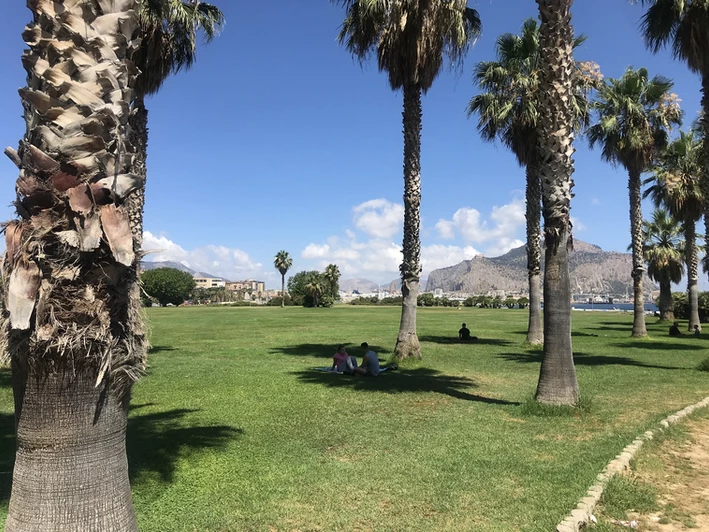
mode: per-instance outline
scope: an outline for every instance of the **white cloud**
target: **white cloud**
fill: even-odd
[[[302,251],[302,258],[311,261],[309,268],[323,269],[330,263],[337,263],[344,278],[363,277],[383,284],[399,276],[399,267],[402,260],[401,245],[393,241],[395,235],[400,234],[403,223],[403,206],[384,199],[374,199],[353,207],[353,221],[355,228],[362,232],[345,229],[341,235],[325,238],[320,242],[311,242]],[[524,201],[517,192],[509,204],[493,207],[487,219],[477,210],[469,207],[461,208],[453,214],[452,219],[440,219],[429,237],[422,233],[423,244],[421,251],[421,260],[424,276],[436,269],[454,265],[482,253],[488,256],[495,256],[503,254],[514,248],[524,245],[525,211]],[[437,236],[441,240],[463,239],[461,245],[449,245],[435,242]]]
[[[424,273],[426,274],[436,269],[451,266],[459,263],[465,260],[469,260],[480,253],[474,247],[470,246],[460,247],[456,246],[434,245],[422,247],[422,264]]]
[[[400,232],[403,224],[404,216],[404,207],[400,204],[393,203],[385,199],[375,199],[363,203],[353,208],[355,227],[371,237],[388,239]]]
[[[456,233],[460,235],[466,244],[475,244],[484,248],[485,255],[494,256],[502,254],[524,243],[519,239],[525,226],[525,204],[523,198],[515,198],[511,203],[500,206],[494,206],[488,220],[485,220],[477,209],[466,207],[462,208],[455,212],[451,220],[440,219],[436,225],[440,238],[449,240],[454,238]]]
[[[454,239],[455,235],[455,225],[453,222],[445,220],[439,220],[435,227],[439,234],[440,238],[445,240],[449,240]]]
[[[576,218],[572,216],[570,219],[573,227],[573,231],[576,232],[582,232],[586,230],[587,228],[583,222],[577,218]]]
[[[318,245],[311,243],[304,249],[302,253],[302,257],[306,259],[310,259],[321,258],[329,256],[330,250],[330,246],[327,244],[322,245]]]
[[[214,274],[230,280],[239,280],[247,278],[270,278],[273,273],[264,271],[263,265],[253,259],[243,250],[230,248],[223,246],[208,245],[188,251],[162,234],[157,236],[149,231],[143,231],[143,248],[147,251],[155,251],[145,258],[149,261],[171,261],[178,262],[194,270]]]
[[[591,204],[595,206],[600,205],[601,202],[600,201],[598,198],[595,197],[591,199]]]

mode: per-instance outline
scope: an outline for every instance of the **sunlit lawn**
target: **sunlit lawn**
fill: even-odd
[[[708,395],[709,374],[694,369],[707,354],[709,342],[706,338],[671,338],[649,318],[650,340],[630,340],[631,314],[574,313],[574,345],[581,391],[592,400],[590,412],[575,416],[540,417],[526,413],[524,404],[535,391],[541,353],[523,348],[526,312],[513,310],[423,309],[418,314],[424,360],[420,365],[378,377],[355,379],[311,371],[312,367],[328,365],[337,343],[347,343],[351,353],[361,355],[355,345],[367,340],[385,360],[391,355],[400,316],[398,308],[337,307],[332,309],[270,308],[185,308],[149,310],[153,346],[148,374],[134,389],[128,444],[135,502],[142,531],[321,530],[412,530],[549,531],[575,504],[607,462],[634,437],[668,413]],[[13,450],[10,383],[7,372],[0,372],[0,524],[7,510]],[[480,342],[464,346],[452,340],[464,320]]]

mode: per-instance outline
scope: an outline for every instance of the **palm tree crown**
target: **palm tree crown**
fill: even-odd
[[[530,18],[523,23],[521,35],[508,33],[499,37],[496,46],[497,60],[477,63],[474,73],[474,81],[483,92],[470,99],[467,110],[468,115],[479,114],[478,129],[483,139],[489,142],[499,138],[505,146],[515,154],[520,165],[528,165],[536,153],[536,138],[539,121],[539,85],[540,81],[539,48],[539,27],[536,19]],[[574,92],[575,129],[579,130],[588,125],[590,119],[588,97],[589,89],[599,87],[602,75],[594,62],[577,63],[577,82]],[[574,49],[585,41],[585,35],[574,38]]]
[[[645,259],[648,265],[647,273],[650,278],[657,282],[680,283],[684,274],[682,229],[675,219],[671,217],[665,209],[658,208],[653,212],[652,220],[643,222],[644,251]]]
[[[429,89],[439,72],[445,55],[455,64],[460,64],[471,42],[480,35],[482,25],[477,11],[467,7],[467,0],[430,0],[425,2],[406,0],[333,0],[346,8],[347,14],[338,38],[355,57],[365,60],[376,50],[379,70],[387,73],[391,87],[395,90],[409,84],[419,86],[424,92]]]
[[[673,125],[680,125],[683,114],[679,106],[679,100],[676,95],[670,92],[674,83],[666,77],[657,76],[650,80],[648,72],[644,67],[634,71],[631,66],[621,78],[608,80],[598,91],[598,96],[593,105],[599,116],[598,122],[588,129],[588,135],[590,146],[601,145],[603,159],[611,163],[620,164],[629,170],[644,171],[661,149],[667,145],[669,131]]]
[[[703,212],[703,197],[699,180],[701,173],[700,155],[702,147],[701,141],[696,138],[694,132],[686,133],[680,131],[680,136],[667,147],[659,158],[658,164],[653,168],[654,174],[643,183],[652,185],[644,192],[644,197],[651,196],[655,206],[666,205],[671,215],[675,218],[686,222],[699,220]]]
[[[136,83],[137,94],[147,95],[156,93],[167,78],[183,69],[189,69],[196,61],[196,33],[202,31],[206,42],[210,42],[221,30],[225,23],[224,15],[216,6],[196,0],[144,0],[138,13],[142,34],[141,45],[134,57],[136,64],[141,71]]]
[[[279,272],[283,277],[292,266],[293,262],[289,255],[289,253],[281,249],[274,258],[274,266]]]
[[[686,61],[691,70],[701,74],[709,73],[709,11],[709,3],[705,0],[641,0],[643,5],[649,3],[650,7],[642,19],[642,29],[646,45],[651,51],[656,52],[669,45],[676,58]]]

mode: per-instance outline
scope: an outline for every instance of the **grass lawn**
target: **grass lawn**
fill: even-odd
[[[135,502],[141,531],[332,530],[417,530],[550,531],[572,508],[607,462],[635,437],[669,413],[709,395],[709,374],[694,369],[707,355],[709,338],[669,338],[666,326],[649,325],[650,339],[631,340],[632,314],[574,313],[574,347],[581,392],[591,402],[589,411],[570,416],[539,416],[525,407],[537,384],[541,353],[524,347],[526,311],[466,309],[420,309],[418,325],[424,358],[421,364],[375,378],[352,378],[310,371],[312,367],[329,365],[337,343],[348,343],[349,353],[361,356],[355,345],[367,340],[384,360],[391,356],[401,312],[398,308],[337,307],[332,309],[270,308],[184,308],[148,310],[153,346],[148,374],[135,388],[127,442]],[[4,522],[9,494],[12,447],[11,393],[8,372],[0,373],[0,524]],[[462,345],[452,340],[464,320],[480,342]]]

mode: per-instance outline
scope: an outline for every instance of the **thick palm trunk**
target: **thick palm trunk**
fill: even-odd
[[[141,178],[144,185],[136,190],[126,201],[126,206],[130,219],[136,250],[139,251],[142,245],[144,204],[145,200],[145,184],[147,180],[147,161],[148,129],[148,112],[145,106],[143,96],[139,95],[135,100],[132,113],[129,119],[129,127],[130,141],[135,147],[135,154],[132,167],[132,172]]]
[[[417,335],[416,322],[417,302],[421,269],[420,262],[420,205],[421,199],[420,176],[420,157],[422,121],[421,88],[417,85],[404,85],[403,131],[404,135],[404,208],[403,261],[400,267],[402,283],[402,312],[399,331],[395,351],[395,358],[402,359],[413,357],[420,359],[421,353],[419,340]]]
[[[545,229],[544,314],[544,353],[536,395],[536,401],[548,404],[575,405],[579,398],[571,341],[571,295],[568,268],[568,249],[573,243],[569,232],[573,166],[573,117],[571,108],[574,65],[572,54],[573,38],[570,8],[573,0],[537,0],[541,17],[540,36],[540,58],[541,70],[539,152],[540,156],[539,174],[542,182]]]
[[[104,387],[95,388],[96,376],[92,374],[73,375],[70,371],[48,375],[28,373],[16,367],[13,372],[14,386],[18,400],[17,415],[17,452],[14,470],[12,495],[5,532],[38,531],[46,532],[83,531],[137,531],[128,479],[128,465],[125,446],[125,434],[127,422],[128,388],[123,397],[105,391]]]
[[[660,284],[660,295],[658,303],[661,321],[671,322],[675,321],[674,308],[671,291],[671,283],[668,281],[662,281]]]
[[[688,330],[693,332],[695,325],[700,326],[698,296],[698,253],[696,241],[696,225],[694,221],[689,221],[685,223],[685,245],[687,272],[688,273],[687,286],[689,318]]]
[[[530,300],[528,329],[526,341],[533,345],[541,345],[544,341],[542,322],[541,297],[541,229],[540,225],[541,211],[541,182],[536,164],[528,164],[526,170],[527,177],[526,192],[527,262]]]
[[[125,204],[142,181],[130,172],[134,151],[126,130],[136,72],[129,59],[138,43],[134,2],[29,2],[35,17],[22,36],[29,47],[22,59],[28,74],[28,87],[20,91],[28,130],[17,151],[6,150],[20,169],[16,207],[20,218],[6,225],[6,258],[3,265],[5,305],[2,321],[2,355],[11,358],[17,420],[17,456],[6,528],[8,532],[43,531],[82,532],[92,530],[131,531],[138,530],[131,503],[125,449],[125,430],[129,389],[143,369],[146,344],[140,314],[136,248]]]
[[[283,309],[285,306],[285,274],[282,274],[282,293],[281,291],[282,299],[282,303],[281,305]]]
[[[632,246],[632,257],[633,267],[632,274],[634,293],[634,316],[632,337],[643,337],[647,336],[645,321],[645,310],[644,305],[645,301],[643,289],[643,277],[645,270],[644,266],[641,198],[641,169],[629,169],[629,178],[630,218]]]

